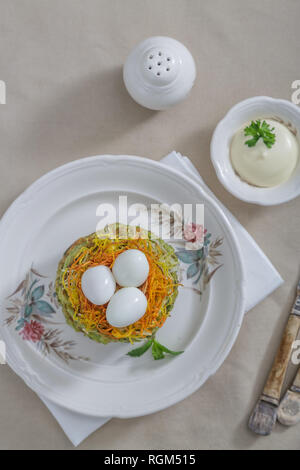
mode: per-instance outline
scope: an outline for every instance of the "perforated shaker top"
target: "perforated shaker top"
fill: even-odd
[[[143,59],[141,62],[142,72],[145,79],[155,86],[160,85],[165,85],[172,82],[177,77],[179,70],[180,64],[180,60],[177,54],[173,51],[164,47],[154,47],[144,53]]]
[[[123,72],[124,82],[127,89],[132,98],[140,104],[148,108],[156,110],[165,109],[179,102],[185,98],[193,86],[196,75],[195,63],[192,56],[186,47],[176,40],[168,37],[152,37],[143,41],[134,48],[129,55],[125,63]]]

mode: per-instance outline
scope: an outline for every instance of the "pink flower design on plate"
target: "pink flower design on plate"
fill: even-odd
[[[36,321],[32,320],[31,321],[30,323],[26,323],[23,329],[20,333],[23,337],[24,341],[25,340],[31,341],[35,343],[41,340],[42,337],[44,333],[44,329],[43,325]]]
[[[203,243],[204,241],[204,235],[206,231],[202,225],[197,224],[193,223],[189,223],[184,226],[184,239],[187,241],[192,243],[197,242]]]

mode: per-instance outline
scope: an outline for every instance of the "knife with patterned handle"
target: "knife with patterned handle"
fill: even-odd
[[[276,422],[279,403],[283,384],[292,351],[293,344],[298,334],[300,327],[300,279],[297,288],[297,296],[293,307],[291,311],[285,331],[272,368],[261,396],[249,420],[249,428],[254,432],[261,435],[270,435]]]

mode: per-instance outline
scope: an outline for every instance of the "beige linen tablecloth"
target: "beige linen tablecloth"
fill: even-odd
[[[38,177],[59,165],[83,156],[105,153],[141,155],[158,160],[174,148],[190,157],[208,185],[253,236],[285,280],[285,284],[246,316],[238,339],[230,355],[220,370],[198,392],[179,404],[154,415],[130,420],[112,420],[83,443],[81,449],[300,449],[299,427],[287,429],[278,425],[272,436],[264,439],[251,434],[246,425],[249,414],[261,390],[276,349],[293,299],[296,282],[299,275],[300,198],[281,206],[265,208],[246,204],[229,195],[218,182],[209,159],[209,143],[215,125],[228,109],[239,100],[256,95],[266,95],[290,99],[292,82],[299,79],[300,5],[299,0],[209,0],[0,0],[0,80],[5,80],[7,88],[7,105],[0,105],[0,216],[17,195]],[[130,49],[145,37],[159,34],[175,37],[189,47],[197,63],[198,77],[191,96],[176,108],[165,112],[153,112],[136,105],[127,94],[122,82],[121,67]],[[6,366],[0,366],[0,449],[67,449],[72,447],[57,423],[34,393]]]

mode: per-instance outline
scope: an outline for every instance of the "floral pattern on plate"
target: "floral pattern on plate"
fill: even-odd
[[[219,237],[212,240],[212,234],[207,231],[202,224],[197,224],[193,222],[185,220],[181,212],[174,210],[165,204],[159,204],[154,212],[155,220],[160,230],[167,228],[165,233],[170,239],[170,243],[174,245],[176,254],[181,263],[179,275],[181,283],[191,280],[192,286],[183,284],[183,288],[191,288],[197,293],[201,295],[217,271],[223,266],[218,259],[222,255],[220,248],[223,242],[223,238]]]
[[[14,326],[16,331],[19,333],[23,340],[33,343],[45,355],[54,354],[60,359],[67,363],[72,360],[90,360],[87,358],[73,355],[72,350],[76,345],[75,341],[62,339],[62,331],[57,326],[62,322],[55,322],[54,318],[59,307],[57,301],[53,281],[47,283],[46,277],[38,273],[35,269],[31,268],[25,279],[21,282],[17,288],[8,298],[10,304],[6,309],[9,315],[5,322],[6,326]]]
[[[203,247],[195,250],[187,249],[180,249],[175,252],[178,258],[187,268],[183,269],[187,280],[191,280],[194,287],[193,289],[201,295],[219,268],[223,266],[218,260],[218,259],[222,254],[219,248],[223,242],[223,238],[216,238],[213,242],[211,239],[212,235],[206,231],[205,232]]]

